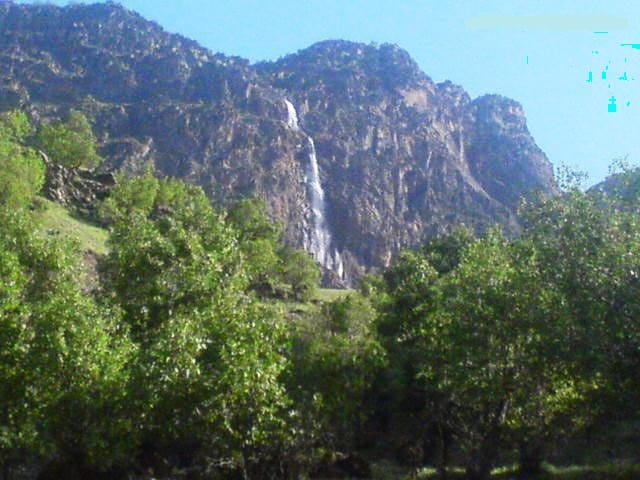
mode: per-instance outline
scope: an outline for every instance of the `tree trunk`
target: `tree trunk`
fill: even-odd
[[[489,425],[477,448],[472,452],[469,464],[466,469],[466,475],[469,480],[485,480],[489,479],[491,472],[497,458],[498,454],[501,437],[501,428],[504,422],[508,406],[508,401],[503,399],[499,402],[491,416]]]
[[[438,436],[440,451],[440,455],[438,469],[438,476],[440,480],[447,480],[448,476],[448,472],[447,471],[449,463],[450,458],[450,442],[449,437],[446,432],[441,423],[438,423],[437,427],[438,429]]]
[[[524,479],[534,478],[543,473],[542,465],[543,459],[543,448],[536,442],[522,443],[519,448],[519,470],[518,474],[519,478]]]
[[[498,454],[499,438],[499,433],[497,428],[492,428],[490,432],[483,438],[478,448],[472,453],[471,458],[466,470],[466,475],[469,480],[485,480],[489,479],[490,475]]]
[[[466,469],[466,476],[468,480],[488,480],[495,460],[495,455],[494,448],[484,446],[472,454],[472,458]]]

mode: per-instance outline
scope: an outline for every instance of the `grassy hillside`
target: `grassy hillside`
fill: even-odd
[[[106,243],[108,235],[107,231],[101,228],[97,227],[75,217],[66,209],[62,206],[46,199],[40,197],[39,201],[41,205],[36,213],[37,219],[44,233],[56,233],[64,237],[72,238],[78,241],[83,251],[91,251],[98,254],[105,254],[107,251]]]

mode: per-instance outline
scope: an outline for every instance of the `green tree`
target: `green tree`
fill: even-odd
[[[391,368],[387,382],[397,398],[396,409],[405,397],[415,402],[422,398],[426,407],[422,420],[434,425],[441,450],[441,477],[446,475],[447,454],[453,434],[467,456],[467,473],[470,478],[486,478],[502,448],[509,442],[522,446],[522,460],[539,460],[542,453],[537,451],[543,436],[559,418],[576,413],[590,383],[590,379],[579,376],[572,347],[561,341],[571,332],[573,319],[563,292],[545,280],[538,250],[529,240],[508,241],[498,232],[492,232],[485,239],[473,240],[463,232],[452,237],[437,239],[418,252],[405,252],[384,275],[385,290],[378,307],[382,313],[379,327],[389,355]]]
[[[160,186],[160,182],[153,174],[151,169],[147,168],[144,174],[138,177],[128,178],[124,176],[120,176],[114,188],[111,193],[98,207],[98,215],[101,221],[106,225],[111,225],[115,223],[124,221],[130,216],[137,212],[148,216],[153,209],[156,202]],[[170,206],[164,205],[165,209]]]
[[[567,349],[557,343],[567,331],[567,316],[562,306],[563,297],[554,289],[548,288],[540,280],[535,254],[529,249],[515,247],[494,231],[485,239],[475,242],[467,248],[458,267],[440,280],[441,296],[434,309],[425,316],[421,326],[423,361],[421,374],[430,389],[434,389],[456,414],[455,422],[461,444],[468,453],[467,475],[471,478],[487,478],[507,434],[518,429],[540,428],[546,426],[535,423],[548,421],[546,403],[561,384],[571,381],[566,377]]]
[[[43,161],[35,150],[26,146],[25,142],[32,130],[28,117],[23,112],[13,111],[0,115],[0,204],[11,209],[25,207],[30,203],[41,188],[44,182],[45,167]]]
[[[526,222],[523,238],[535,245],[544,282],[564,295],[564,306],[571,317],[571,327],[564,336],[574,351],[574,376],[589,386],[586,392],[589,401],[584,404],[580,423],[587,424],[590,417],[599,416],[614,419],[624,415],[637,415],[637,410],[628,406],[637,404],[638,384],[634,372],[639,366],[637,352],[640,345],[640,326],[638,322],[640,311],[638,274],[639,270],[640,226],[638,204],[625,188],[622,198],[610,193],[605,196],[598,192],[585,193],[573,187],[561,197],[542,199],[524,206],[523,215]]]
[[[307,301],[312,298],[318,286],[321,275],[320,269],[314,259],[305,251],[284,247],[281,252],[283,277],[284,281],[291,286],[294,298],[300,301]]]
[[[474,239],[467,230],[458,230],[451,234],[429,240],[421,249],[404,251],[373,285],[372,298],[380,314],[378,329],[390,362],[378,380],[379,412],[390,417],[391,429],[395,435],[402,437],[413,443],[434,442],[439,450],[439,463],[442,473],[449,460],[454,426],[448,403],[442,398],[442,394],[429,388],[419,374],[424,361],[421,339],[421,327],[423,318],[436,308],[441,298],[439,278],[457,267],[464,250]]]
[[[23,112],[19,110],[14,110],[0,114],[0,137],[19,143],[23,143],[34,133],[34,129],[27,115]]]
[[[111,226],[110,251],[102,266],[105,294],[120,306],[138,351],[133,385],[140,425],[146,445],[167,456],[185,450],[214,459],[225,459],[243,468],[247,476],[262,465],[270,445],[276,445],[281,438],[283,422],[280,414],[287,404],[285,392],[278,378],[286,364],[281,345],[286,341],[279,313],[254,302],[246,293],[248,279],[236,233],[214,209],[201,189],[175,180],[152,180],[148,178],[126,181],[118,187],[109,207],[114,221]],[[117,197],[117,191],[134,193],[123,198]]]
[[[117,317],[101,309],[83,292],[77,262],[80,255],[76,246],[59,238],[41,236],[24,212],[2,214],[0,233],[0,265],[3,280],[0,284],[0,415],[0,458],[5,467],[5,477],[10,464],[38,454],[44,462],[54,459],[61,466],[73,465],[79,471],[90,469],[105,470],[131,455],[130,446],[131,436],[123,417],[117,414],[124,411],[129,345],[117,326]]]
[[[448,273],[454,270],[459,265],[463,253],[467,247],[474,242],[475,238],[474,232],[465,227],[459,227],[449,234],[436,237],[427,241],[425,245],[420,250],[421,253],[429,263],[440,275]]]
[[[72,168],[82,167],[89,168],[95,168],[103,162],[103,158],[97,153],[97,141],[88,119],[82,112],[71,110],[66,121],[43,125],[37,135],[38,144],[50,157],[53,161],[64,166]]]
[[[23,302],[21,294],[28,280],[16,253],[2,247],[0,251],[0,447],[0,462],[3,478],[8,478],[11,463],[20,459],[19,455],[22,450],[32,447],[36,444],[35,438],[37,437],[33,412],[30,411],[25,401],[27,394],[27,371],[22,367],[28,347],[28,335],[23,322],[29,311]]]
[[[258,199],[252,198],[238,201],[229,207],[226,218],[239,234],[240,248],[244,256],[251,289],[266,297],[275,296],[278,292],[283,290],[282,260],[279,255],[281,245],[282,229],[281,224],[269,218],[264,202]]]
[[[368,300],[357,293],[326,304],[318,314],[305,316],[293,325],[292,365],[288,382],[291,393],[303,415],[311,420],[315,425],[307,434],[322,440],[322,445],[340,448],[350,448],[355,437],[368,416],[367,395],[378,371],[385,364],[383,350],[378,341],[376,329],[376,313]]]

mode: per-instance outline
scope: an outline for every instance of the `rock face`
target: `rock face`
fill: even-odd
[[[520,196],[535,188],[551,194],[555,189],[551,166],[528,132],[521,105],[500,96],[484,96],[472,101],[462,88],[447,82],[436,84],[419,69],[408,53],[393,45],[374,46],[341,41],[325,41],[274,62],[252,65],[244,59],[214,54],[190,40],[166,32],[137,14],[112,3],[81,6],[21,5],[5,2],[0,4],[0,109],[23,107],[40,121],[64,115],[71,108],[83,110],[93,121],[107,161],[104,169],[137,173],[150,163],[160,175],[177,176],[202,185],[215,202],[222,203],[250,193],[264,198],[272,215],[286,225],[286,242],[307,248],[337,278],[348,284],[369,268],[385,266],[398,250],[462,223],[481,230],[498,221],[509,231],[517,230],[515,211]]]
[[[116,185],[116,177],[111,173],[100,173],[79,168],[69,168],[51,162],[45,153],[40,152],[46,166],[46,175],[42,193],[45,197],[58,203],[76,212],[86,218],[97,220],[96,207],[100,201],[108,197],[112,188]]]

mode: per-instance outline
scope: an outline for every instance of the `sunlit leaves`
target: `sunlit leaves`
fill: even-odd
[[[96,168],[103,160],[97,152],[97,140],[92,130],[90,122],[82,112],[71,110],[65,122],[59,122],[43,125],[37,135],[38,144],[50,157],[56,163],[69,167],[77,167]]]
[[[0,204],[3,208],[13,209],[27,206],[42,187],[44,180],[45,169],[43,161],[35,150],[26,146],[25,141],[31,132],[32,128],[28,118],[24,113],[17,111],[0,114]]]
[[[98,307],[92,299],[84,294],[77,264],[78,252],[74,245],[59,239],[40,236],[24,213],[3,213],[0,231],[0,267],[3,279],[0,284],[0,355],[2,359],[0,371],[0,412],[0,429],[5,432],[0,443],[0,460],[8,461],[13,453],[26,449],[39,454],[61,458],[79,454],[98,465],[108,465],[131,453],[131,444],[123,441],[128,434],[124,416],[107,419],[103,412],[115,412],[122,405],[127,376],[126,363],[133,346],[120,333],[117,313]]]
[[[155,180],[149,173],[141,178],[121,181],[114,195],[102,207],[104,218],[111,224],[110,253],[102,265],[105,296],[118,304],[124,312],[124,320],[131,328],[131,337],[139,348],[134,367],[134,398],[145,443],[161,450],[185,444],[200,445],[202,455],[250,464],[263,448],[279,441],[283,426],[281,415],[288,404],[279,376],[286,365],[281,347],[286,335],[278,313],[257,303],[247,295],[248,276],[245,267],[245,259],[237,233],[211,205],[201,189],[173,180]]]

